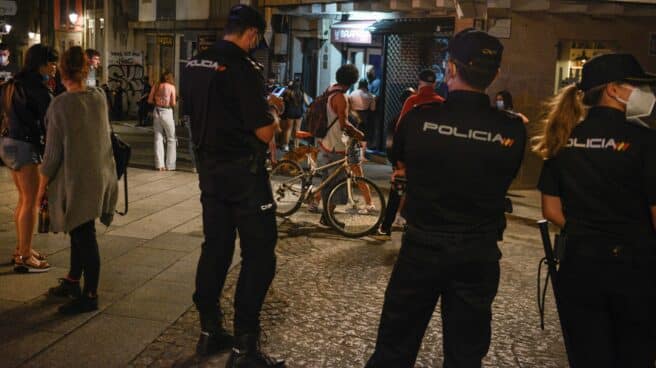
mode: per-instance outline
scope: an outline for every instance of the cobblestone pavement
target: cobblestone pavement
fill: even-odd
[[[263,344],[265,351],[275,352],[286,358],[289,367],[363,367],[373,349],[385,290],[400,243],[399,233],[394,235],[393,241],[385,243],[371,239],[344,239],[328,231],[318,230],[311,215],[301,214],[281,224],[278,248],[278,271],[262,312],[262,324],[267,336]],[[537,228],[513,219],[506,234],[506,239],[500,246],[504,254],[501,263],[502,271],[500,287],[494,305],[493,335],[491,348],[484,362],[484,367],[567,367],[566,360],[552,294],[548,294],[545,331],[540,330],[536,302],[536,269],[541,252]],[[199,366],[223,366],[226,359],[225,354],[202,361],[194,357],[193,352],[199,329],[196,310],[192,308],[133,360],[132,367]],[[417,363],[418,368],[442,366],[440,317],[437,309],[427,332]],[[231,307],[238,267],[230,272],[222,302],[230,324],[232,314]]]

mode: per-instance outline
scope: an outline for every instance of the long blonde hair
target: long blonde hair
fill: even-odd
[[[545,159],[554,157],[566,144],[575,126],[579,124],[586,112],[586,107],[583,102],[583,95],[575,84],[560,89],[558,94],[546,102],[547,113],[545,118],[542,121],[544,127],[541,135],[537,136],[532,139],[533,143],[532,150]]]

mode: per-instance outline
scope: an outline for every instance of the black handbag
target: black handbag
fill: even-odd
[[[120,139],[118,135],[112,131],[110,135],[115,163],[117,172],[117,179],[120,180],[123,176],[124,186],[125,206],[123,212],[116,211],[119,215],[123,216],[127,214],[128,210],[128,193],[127,170],[131,155],[131,147],[127,143]]]

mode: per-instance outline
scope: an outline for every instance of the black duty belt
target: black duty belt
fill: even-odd
[[[496,231],[480,232],[476,233],[468,232],[445,232],[427,231],[408,224],[405,235],[414,241],[424,244],[429,244],[434,243],[436,239],[457,242],[474,239],[480,239],[491,238],[496,239],[497,233]]]
[[[580,244],[570,236],[565,253],[565,258],[574,257],[578,257],[605,258],[609,259],[616,258],[656,258],[656,247],[630,245],[624,244],[617,244],[600,242],[593,244]]]

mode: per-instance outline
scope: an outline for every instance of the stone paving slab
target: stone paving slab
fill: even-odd
[[[171,230],[172,233],[181,233],[194,236],[203,237],[203,232],[202,215],[200,215],[187,222]]]
[[[185,222],[186,222],[200,214],[200,206],[197,196],[193,196],[193,198],[184,201],[124,226],[113,229],[109,233],[115,235],[127,236],[145,239],[152,239],[167,232]]]
[[[181,251],[182,250],[191,252],[192,251],[200,248],[203,238],[195,236],[191,236],[181,233],[168,232],[170,233],[165,233],[155,238],[144,243],[144,247],[156,249]]]
[[[124,298],[107,309],[106,313],[112,315],[166,322],[169,324],[178,319],[189,307],[192,301],[192,297],[193,289],[190,284],[186,284],[156,280],[151,280]]]
[[[162,322],[107,315],[101,315],[70,334],[62,341],[49,348],[23,366],[28,367],[108,367],[123,367],[139,353],[143,345],[155,339],[166,325]]]
[[[198,185],[190,183],[152,196],[131,202],[128,214],[124,217],[116,216],[113,225],[115,227],[133,223],[146,217],[156,214],[160,211],[181,203],[193,198],[198,202],[198,194],[194,189]]]
[[[2,367],[10,368],[19,366],[30,358],[54,343],[62,337],[62,335],[54,333],[38,331],[19,338],[10,340],[5,343],[0,344],[0,357],[2,357]]]

